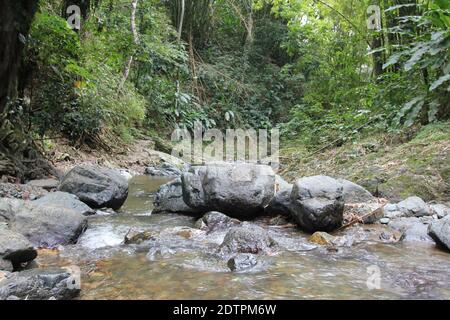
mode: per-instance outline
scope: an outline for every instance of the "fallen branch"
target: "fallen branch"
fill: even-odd
[[[382,211],[387,203],[384,203],[382,206],[371,212],[363,216],[359,217],[358,217],[355,219],[337,229],[336,231],[340,231],[357,223],[360,223],[366,219],[378,213],[380,213],[380,211]]]

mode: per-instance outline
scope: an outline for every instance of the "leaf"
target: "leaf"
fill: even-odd
[[[420,60],[425,53],[429,50],[429,46],[427,45],[421,44],[417,46],[412,50],[413,53],[410,59],[406,62],[404,67],[406,71],[408,71],[412,69]]]
[[[406,7],[410,7],[417,6],[417,4],[413,3],[409,3],[411,4],[403,4],[392,6],[385,10],[385,12],[388,12],[396,10],[402,8]]]
[[[442,76],[430,85],[429,91],[433,91],[434,90],[440,86],[445,82],[450,80],[450,74],[445,74],[447,75]]]
[[[429,105],[428,116],[428,120],[430,123],[435,121],[437,120],[436,116],[439,110],[439,103],[435,100],[436,101],[432,101]]]
[[[403,56],[404,52],[401,52],[391,55],[385,64],[383,64],[383,69],[385,69],[391,65],[398,63],[398,62],[402,56]]]

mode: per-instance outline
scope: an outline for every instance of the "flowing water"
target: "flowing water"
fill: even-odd
[[[66,247],[56,251],[41,251],[39,259],[40,265],[78,265],[83,270],[81,299],[450,299],[450,254],[436,248],[432,244],[408,243],[387,244],[371,241],[363,241],[352,246],[331,250],[308,243],[306,235],[293,228],[282,228],[257,222],[266,228],[279,245],[279,250],[268,256],[260,256],[256,267],[250,271],[235,273],[228,270],[226,263],[213,254],[225,235],[226,231],[206,234],[193,228],[195,222],[193,218],[177,215],[151,215],[153,194],[167,180],[141,176],[133,178],[130,184],[130,195],[120,213],[90,217],[89,228],[76,245]],[[122,245],[124,237],[130,230],[154,233],[157,240],[151,244],[135,245]],[[370,234],[374,230],[355,226],[355,234]]]

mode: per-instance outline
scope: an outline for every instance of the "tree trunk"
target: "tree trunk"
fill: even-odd
[[[21,61],[21,57],[24,46],[25,38],[28,35],[32,20],[37,9],[38,0],[0,0],[0,115],[4,112],[7,103],[9,99],[15,99],[17,90],[17,78]]]
[[[131,22],[130,20],[132,34],[133,34],[134,43],[137,47],[140,43],[139,35],[137,31],[136,20],[136,14],[138,2],[138,0],[132,0],[131,7],[132,7],[131,12]],[[122,80],[119,86],[118,92],[122,91],[123,87],[129,76],[130,71],[134,60],[134,55],[132,54],[129,58],[125,67]]]

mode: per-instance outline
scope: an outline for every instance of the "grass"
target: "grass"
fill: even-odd
[[[425,201],[434,200],[450,202],[450,122],[444,122],[417,128],[412,131],[408,131],[401,135],[380,134],[371,136],[354,143],[350,143],[338,148],[331,148],[309,157],[303,146],[290,147],[281,150],[282,159],[281,174],[292,181],[297,177],[322,174],[349,179],[364,186],[370,191],[379,195],[395,201],[414,195],[421,196]]]

